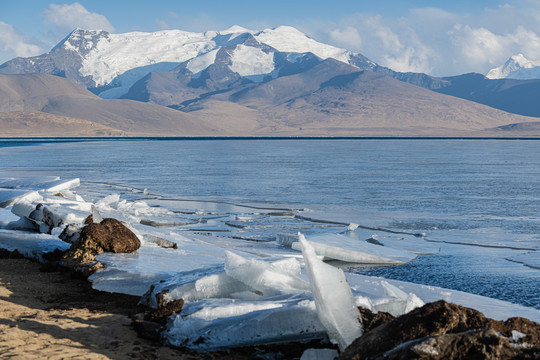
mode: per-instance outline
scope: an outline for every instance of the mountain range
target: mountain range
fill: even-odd
[[[14,134],[25,132],[13,128],[15,123],[28,122],[27,130],[33,126],[31,120],[50,123],[58,115],[57,124],[72,123],[74,131],[87,134],[124,135],[297,136],[470,136],[517,134],[531,135],[540,129],[535,118],[523,116],[540,116],[540,105],[531,100],[539,89],[540,80],[489,79],[479,74],[469,74],[453,77],[439,78],[419,73],[400,73],[378,65],[362,55],[317,42],[294,28],[285,26],[261,31],[253,31],[236,26],[226,30],[197,33],[172,30],[149,33],[110,34],[104,31],[75,30],[48,53],[30,58],[16,58],[0,65],[0,80],[0,125]]]

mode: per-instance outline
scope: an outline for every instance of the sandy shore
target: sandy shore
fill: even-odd
[[[189,354],[139,338],[131,326],[131,320],[128,316],[133,310],[138,300],[134,297],[99,292],[91,289],[90,285],[86,280],[73,278],[69,272],[40,272],[40,264],[24,259],[12,259],[0,258],[0,358],[23,359],[186,359],[216,358],[212,355],[206,356]]]

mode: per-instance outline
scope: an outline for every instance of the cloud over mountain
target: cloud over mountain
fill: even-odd
[[[413,9],[399,18],[370,13],[359,13],[351,14],[336,22],[306,24],[302,29],[322,41],[344,47],[350,50],[360,52],[381,65],[400,71],[424,72],[436,76],[475,72],[484,73],[495,65],[502,63],[513,54],[522,53],[529,58],[540,58],[540,5],[533,2],[528,2],[483,9],[476,12],[445,11],[439,8],[421,8]]]
[[[75,28],[82,28],[96,30],[115,31],[114,27],[104,15],[88,11],[84,6],[77,2],[70,4],[51,4],[42,12],[47,22],[53,24],[59,28],[65,30],[72,30]]]

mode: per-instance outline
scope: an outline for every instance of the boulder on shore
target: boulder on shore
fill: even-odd
[[[63,265],[73,269],[87,276],[99,269],[103,266],[95,260],[96,255],[106,252],[119,253],[130,253],[136,251],[141,245],[140,241],[133,232],[118,220],[111,218],[105,218],[100,223],[84,222],[88,224],[81,229],[79,238],[73,243],[71,247],[64,256],[62,260]]]
[[[540,358],[540,324],[523,318],[511,318],[503,322],[488,318],[476,310],[440,300],[436,302],[427,304],[395,319],[384,323],[368,331],[361,337],[357,339],[340,355],[339,359],[419,359],[536,359]]]

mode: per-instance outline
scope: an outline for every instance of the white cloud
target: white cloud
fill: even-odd
[[[361,47],[362,39],[357,29],[351,26],[348,26],[343,29],[334,29],[330,31],[330,38],[336,43],[341,45],[346,48],[356,48]]]
[[[47,21],[62,30],[71,30],[75,28],[82,28],[88,30],[103,30],[111,32],[114,32],[114,28],[107,18],[103,15],[91,12],[79,3],[76,2],[71,4],[50,4],[48,8],[44,10],[43,15]]]
[[[540,60],[540,2],[529,0],[517,0],[509,4],[481,10],[475,13],[458,13],[432,7],[412,9],[402,17],[396,18],[358,13],[349,15],[334,23],[311,23],[304,27],[305,31],[318,40],[361,53],[379,64],[400,71],[417,71],[439,76],[455,75],[470,72],[487,73],[490,69],[503,63],[511,56],[520,53],[532,60]]]
[[[38,55],[43,52],[43,49],[39,46],[30,42],[11,25],[0,21],[0,64],[14,57],[26,57]]]

